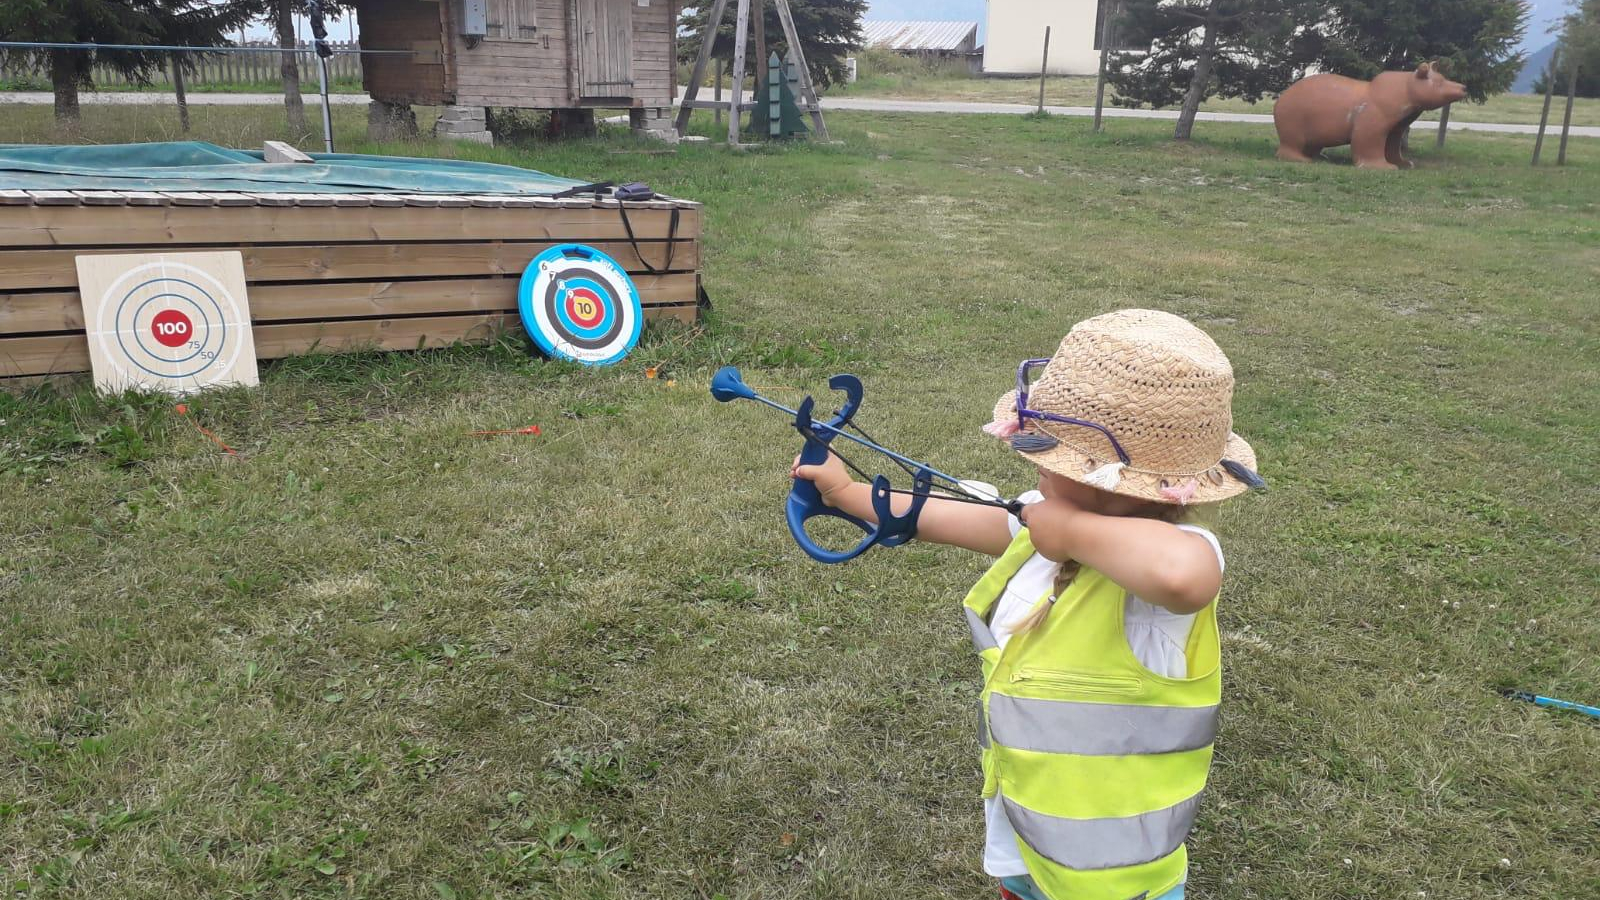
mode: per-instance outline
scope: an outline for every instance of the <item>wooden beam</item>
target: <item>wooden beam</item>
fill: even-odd
[[[252,286],[269,282],[352,280],[519,274],[535,256],[560,242],[542,241],[497,241],[482,243],[361,244],[240,246],[246,280]],[[0,251],[0,292],[74,287],[78,284],[75,260],[79,255],[128,253],[130,248],[79,250],[33,249]],[[670,266],[670,271],[695,271],[701,266],[699,241],[641,241],[637,253],[628,241],[589,243],[613,259],[629,273],[639,275]],[[167,245],[160,248],[163,252],[216,249],[210,246],[190,247]]]
[[[584,241],[627,239],[626,229],[616,208],[562,205],[545,210],[473,208],[469,200],[461,199],[462,208],[278,207],[219,208],[214,206],[100,207],[0,206],[0,247],[107,246],[164,246],[176,244],[338,243],[343,242],[510,240]],[[628,212],[634,233],[640,239],[668,239],[670,210],[641,209]],[[699,206],[679,209],[680,221],[674,238],[698,239],[703,223]],[[175,205],[182,202],[177,194],[166,194]]]

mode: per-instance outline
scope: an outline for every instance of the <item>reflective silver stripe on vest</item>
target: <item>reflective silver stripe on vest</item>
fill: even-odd
[[[965,611],[975,649],[980,653],[988,649],[998,647],[998,643],[994,637],[990,628],[976,612],[968,606]]]
[[[1213,743],[1217,734],[1218,706],[1192,708],[1090,703],[1013,697],[998,693],[989,694],[988,718],[993,740],[1001,746],[1030,751],[1094,756],[1158,754],[1200,749]]]
[[[1195,819],[1201,794],[1196,795],[1168,808],[1139,815],[1119,818],[1072,819],[1053,816],[1026,809],[1007,797],[1002,798],[1007,817],[1018,836],[1040,855],[1067,868],[1083,871],[1137,865],[1161,859],[1174,851],[1183,843]]]
[[[990,745],[990,738],[984,706],[982,697],[980,696],[977,703],[978,719],[978,732],[980,747],[987,749]]]

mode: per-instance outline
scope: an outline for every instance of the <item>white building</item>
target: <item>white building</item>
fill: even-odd
[[[1051,29],[1047,70],[1051,74],[1096,74],[1099,60],[1099,16],[1104,0],[988,0],[986,33],[983,57],[983,72],[990,75],[1027,74],[1036,75],[1040,72],[1046,25]]]

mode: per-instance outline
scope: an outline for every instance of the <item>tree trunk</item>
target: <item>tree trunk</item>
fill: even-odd
[[[182,133],[188,134],[191,129],[190,117],[187,101],[184,74],[178,57],[175,53],[171,60],[172,81],[179,115]]]
[[[71,129],[77,128],[80,122],[80,111],[78,91],[78,62],[74,56],[75,51],[59,49],[50,52],[51,77],[54,94],[54,112],[57,125]]]
[[[295,53],[286,51],[282,53],[280,72],[291,137],[297,139],[305,135],[308,131],[300,88],[299,71]],[[279,47],[292,48],[297,46],[297,37],[294,26],[291,0],[275,0],[275,23]]]
[[[1190,85],[1182,106],[1173,137],[1178,141],[1186,141],[1190,139],[1198,108],[1206,94],[1213,64],[1217,39],[1216,26],[1212,18],[1208,14],[1202,44],[1196,62]]]

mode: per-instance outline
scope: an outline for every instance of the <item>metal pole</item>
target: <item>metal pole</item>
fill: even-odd
[[[318,65],[322,111],[322,118],[325,137],[325,144],[326,152],[330,154],[335,153],[331,117],[331,110],[327,74],[327,60],[318,54]]]
[[[714,86],[714,102],[720,104],[722,99],[722,89],[723,67],[722,61],[719,56],[715,63]],[[722,110],[719,104],[714,111],[715,125],[720,127],[722,123]]]
[[[1039,95],[1037,112],[1042,116],[1044,112],[1044,104],[1048,58],[1048,52],[1050,40],[1051,27],[1046,25],[1041,65]]]

